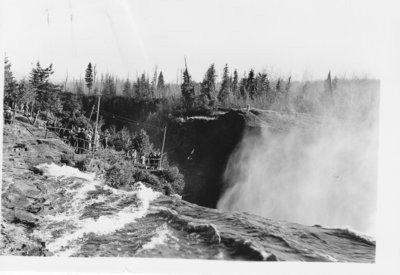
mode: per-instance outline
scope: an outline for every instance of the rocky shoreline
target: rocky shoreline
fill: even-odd
[[[39,224],[43,216],[52,211],[54,200],[62,194],[57,194],[57,181],[47,178],[39,173],[35,168],[36,165],[43,163],[61,163],[65,154],[73,154],[73,150],[60,140],[56,138],[51,138],[43,139],[45,130],[20,121],[15,121],[14,125],[4,125],[3,134],[2,190],[1,203],[2,206],[0,255],[8,255],[47,256],[50,254],[46,248],[46,244],[33,236],[33,231]]]

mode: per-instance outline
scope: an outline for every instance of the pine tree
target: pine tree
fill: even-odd
[[[157,77],[158,73],[157,72],[158,70],[156,66],[155,68],[151,82],[150,87],[150,95],[152,99],[156,94],[157,88]]]
[[[289,76],[287,81],[286,84],[285,89],[285,93],[288,94],[291,87],[291,76]]]
[[[232,91],[233,95],[235,95],[238,99],[240,95],[239,92],[239,79],[237,70],[235,68],[234,73],[232,84]]]
[[[18,89],[17,91],[18,86],[16,81],[11,70],[11,64],[8,60],[7,55],[4,60],[4,103],[8,103],[12,108],[15,103],[18,97],[17,94]]]
[[[201,82],[201,87],[200,92],[203,98],[210,101],[214,99],[215,97],[216,83],[215,85],[216,77],[217,77],[214,64],[212,64],[208,69],[206,73],[202,83]]]
[[[80,81],[76,80],[75,83],[75,88],[76,94],[80,95],[84,95],[84,85],[80,79]]]
[[[93,72],[92,65],[89,61],[89,63],[86,70],[85,75],[86,86],[87,86],[89,93],[90,94],[92,90],[93,82]]]
[[[268,95],[270,92],[270,83],[268,77],[269,76],[265,73],[258,73],[257,77],[256,78],[256,95],[260,97],[264,95],[268,96]]]
[[[186,68],[183,73],[183,81],[181,85],[181,90],[184,106],[187,108],[185,109],[189,109],[193,108],[194,101],[195,97],[195,93],[194,86],[193,82],[191,81],[191,77],[189,73],[187,68]]]
[[[163,74],[161,70],[160,73],[158,77],[157,86],[157,90],[160,92],[164,91],[165,87],[165,84]]]
[[[255,74],[253,69],[251,69],[248,76],[246,83],[246,88],[247,92],[251,99],[253,99],[255,98],[256,90],[256,85]]]
[[[247,78],[246,76],[242,76],[244,77],[240,80],[239,89],[240,93],[240,97],[246,101],[248,100],[249,96],[249,94],[247,88]]]
[[[276,92],[279,94],[281,91],[281,80],[279,77],[276,84]]]
[[[289,92],[291,88],[291,76],[289,76],[285,86],[283,99],[284,101],[285,106],[288,111],[289,109]]]
[[[132,140],[131,145],[133,149],[137,150],[139,154],[143,154],[147,155],[151,150],[151,145],[149,137],[147,133],[142,129],[135,135],[135,136]]]
[[[106,74],[106,75],[104,78],[104,80],[102,92],[103,96],[108,97],[112,97],[116,96],[116,84],[114,79],[110,74]]]
[[[125,82],[124,82],[122,94],[123,94],[123,96],[127,97],[131,97],[132,95],[131,88],[131,84],[128,78],[127,78]]]
[[[231,85],[231,80],[229,74],[228,65],[226,64],[224,68],[222,79],[221,87],[219,92],[218,99],[221,102],[225,102],[230,95]]]
[[[329,71],[327,78],[325,81],[324,85],[325,87],[325,91],[327,91],[330,95],[332,92],[332,84],[331,75],[331,71]]]
[[[47,115],[48,111],[55,112],[59,111],[60,104],[59,103],[59,99],[60,87],[51,83],[49,79],[54,72],[53,68],[51,63],[48,68],[42,68],[39,62],[37,62],[36,67],[32,69],[30,75],[29,82],[35,93],[35,98],[36,102],[41,110],[45,110]]]
[[[152,98],[153,94],[152,93],[151,85],[148,78],[145,73],[142,73],[141,77],[137,79],[136,91],[135,92],[139,99],[145,99]]]

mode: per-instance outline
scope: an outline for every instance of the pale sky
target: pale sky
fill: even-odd
[[[335,75],[380,77],[380,44],[379,1],[361,1],[281,0],[271,1],[263,0],[221,1],[155,0],[151,1],[119,0],[8,0],[3,3],[3,33],[4,49],[12,64],[12,68],[18,78],[28,74],[38,59],[44,67],[53,62],[55,71],[54,79],[65,79],[67,71],[70,79],[82,77],[89,61],[97,65],[98,72],[109,72],[122,77],[134,77],[144,71],[151,75],[155,66],[162,70],[167,81],[175,82],[184,64],[184,56],[186,56],[190,72],[196,81],[200,81],[211,63],[215,63],[218,75],[222,74],[223,67],[227,62],[232,73],[236,67],[240,74],[253,68],[257,71],[264,70],[275,75],[287,76],[292,75],[295,79],[314,78],[325,78],[329,70]]]

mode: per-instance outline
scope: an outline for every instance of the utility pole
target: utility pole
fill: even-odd
[[[98,131],[98,125],[99,115],[100,99],[100,97],[102,96],[98,95],[98,104],[97,109],[96,120],[94,136],[94,146],[92,147],[96,148],[98,143],[99,136]]]
[[[162,165],[162,161],[163,157],[164,149],[166,134],[167,127],[165,125],[164,130],[163,140],[162,147],[160,161],[160,168],[162,168],[161,165]]]

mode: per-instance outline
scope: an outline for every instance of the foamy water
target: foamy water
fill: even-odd
[[[151,202],[161,194],[146,187],[140,182],[136,183],[133,187],[134,191],[126,192],[110,188],[103,183],[97,180],[94,173],[84,173],[75,168],[53,164],[42,164],[36,167],[43,172],[43,175],[60,179],[73,179],[68,185],[78,185],[79,187],[75,189],[70,189],[66,186],[67,191],[66,194],[72,196],[66,203],[67,211],[44,217],[44,225],[48,230],[39,230],[48,234],[39,236],[43,239],[47,239],[47,248],[52,252],[60,256],[69,256],[76,252],[76,245],[73,244],[89,233],[100,234],[104,235],[109,234],[146,215]],[[86,207],[100,202],[105,202],[111,207],[115,207],[117,211],[111,215],[100,216],[96,219],[89,217],[82,219],[78,219]],[[98,197],[94,199],[87,196],[89,191],[100,190],[111,190],[112,194],[106,192],[105,194],[100,193]],[[134,199],[137,205],[130,204],[124,207],[117,207],[118,202],[128,198]],[[51,232],[55,230],[62,230],[63,234],[56,239],[52,238]],[[111,203],[107,201],[114,196],[118,196],[117,200]],[[68,184],[68,181],[62,181],[64,182]]]
[[[159,228],[158,228],[155,236],[151,238],[151,240],[147,243],[146,243],[142,246],[141,250],[149,250],[154,248],[160,245],[162,245],[166,244],[167,239],[169,238],[173,239],[178,242],[179,240],[175,237],[172,234],[168,228],[167,224],[165,223]]]

